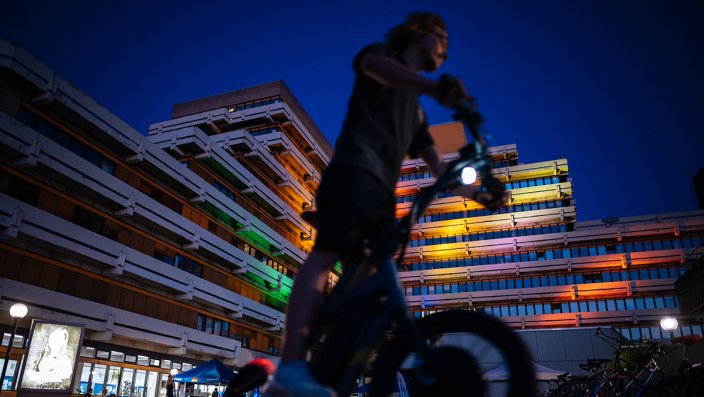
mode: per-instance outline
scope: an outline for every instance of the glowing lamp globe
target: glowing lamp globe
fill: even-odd
[[[15,303],[10,309],[10,315],[14,318],[24,318],[28,312],[28,310],[27,306],[21,303]]]
[[[675,330],[678,326],[678,322],[676,318],[672,317],[668,316],[670,317],[665,317],[660,320],[660,324],[661,328],[667,331],[671,331]]]
[[[466,185],[470,185],[474,183],[477,179],[476,171],[474,168],[470,167],[464,167],[461,173],[461,179],[463,184]]]

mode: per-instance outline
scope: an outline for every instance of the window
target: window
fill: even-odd
[[[155,258],[161,261],[170,265],[174,265],[174,263],[175,259],[167,254],[163,252],[155,250],[153,256]]]
[[[673,296],[665,296],[664,299],[665,307],[668,308],[675,308],[676,306],[675,300]]]
[[[7,195],[15,198],[16,199],[34,206],[37,204],[40,190],[39,188],[17,177],[10,175],[0,174],[0,190],[4,191]]]
[[[95,233],[102,234],[103,229],[105,221],[102,217],[94,213],[83,208],[84,207],[74,206],[74,209],[72,218],[72,222],[77,225],[89,230]]]

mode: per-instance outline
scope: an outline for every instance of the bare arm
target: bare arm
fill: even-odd
[[[441,105],[450,107],[459,103],[465,100],[469,97],[464,86],[460,80],[455,79],[451,89],[441,90],[439,82],[433,80],[421,75],[415,70],[401,63],[395,59],[387,56],[373,53],[367,53],[360,61],[360,68],[363,74],[382,85],[402,90],[410,91],[430,96],[440,103]]]
[[[442,161],[438,152],[435,145],[431,145],[425,147],[419,151],[419,156],[425,161],[429,168],[433,176],[437,179],[442,175],[446,168],[446,164]]]
[[[399,89],[406,90],[428,95],[434,97],[438,97],[438,83],[435,81],[419,74],[414,70],[401,63],[395,59],[384,55],[368,53],[360,60],[360,70],[368,77],[383,85]]]

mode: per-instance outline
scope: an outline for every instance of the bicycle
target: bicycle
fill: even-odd
[[[573,379],[571,373],[565,373],[560,375],[555,379],[547,380],[547,388],[537,394],[537,397],[554,397],[559,396],[559,392],[562,386],[572,381]]]
[[[482,181],[482,188],[496,196],[504,193],[504,185],[491,175],[486,140],[479,130],[482,118],[475,110],[474,101],[456,109],[454,119],[464,122],[474,141],[459,151],[459,158],[448,163],[445,173],[433,184],[419,191],[409,213],[398,221],[394,229],[383,237],[375,236],[367,239],[350,257],[343,260],[343,271],[339,280],[324,300],[308,339],[308,360],[313,376],[321,383],[334,389],[338,396],[350,395],[360,377],[366,375],[372,378],[367,393],[371,397],[388,396],[391,392],[396,376],[407,356],[412,355],[414,364],[408,372],[408,390],[412,396],[459,395],[483,395],[486,387],[476,360],[462,348],[446,346],[435,347],[434,343],[445,333],[472,333],[485,339],[500,351],[510,370],[511,378],[508,395],[515,397],[535,396],[535,377],[530,353],[521,340],[505,323],[482,312],[457,310],[438,312],[417,320],[409,312],[397,275],[397,265],[392,257],[399,251],[398,258],[403,258],[413,224],[439,193],[460,186],[463,173],[478,171]],[[309,215],[306,219],[315,226],[315,219]]]
[[[671,339],[674,345],[682,345],[683,347],[678,369],[675,374],[669,374],[649,388],[645,395],[649,396],[698,397],[702,396],[704,384],[703,379],[703,369],[702,362],[696,363],[692,363],[686,355],[688,348],[694,344],[699,342],[703,339],[698,335],[679,336]]]
[[[616,344],[615,352],[612,360],[601,359],[588,361],[586,365],[580,367],[587,370],[591,373],[587,378],[573,381],[563,385],[563,390],[559,389],[558,395],[562,397],[599,397],[637,397],[655,395],[656,375],[660,378],[666,376],[661,371],[656,359],[664,354],[664,346],[659,342],[644,340],[636,342],[627,339],[618,332],[610,328],[615,336],[610,336],[605,333],[602,328],[598,328],[595,334],[607,339]],[[639,365],[624,357],[623,350],[649,347],[650,351],[647,361],[643,364]],[[632,366],[631,371],[626,365]]]
[[[585,364],[579,364],[580,368],[588,372],[590,374],[586,377],[576,378],[569,379],[563,383],[561,383],[552,395],[556,397],[576,397],[589,396],[593,385],[597,383],[597,380],[604,376],[605,370],[604,365],[613,361],[609,359],[588,359]]]

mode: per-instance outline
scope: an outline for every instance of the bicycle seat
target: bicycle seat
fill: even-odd
[[[306,222],[310,224],[312,227],[317,228],[319,220],[320,220],[320,213],[317,211],[305,211],[301,213],[301,215],[302,219]]]

